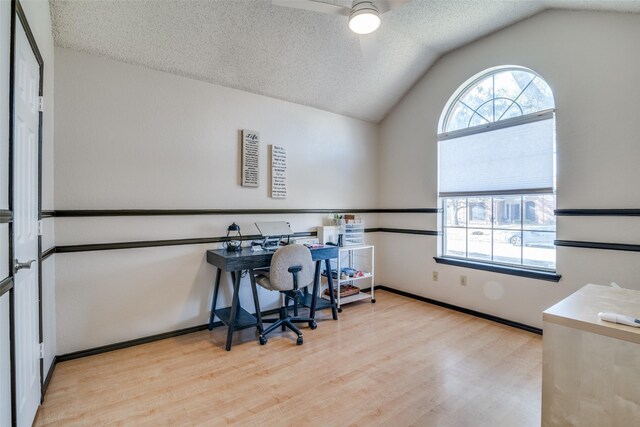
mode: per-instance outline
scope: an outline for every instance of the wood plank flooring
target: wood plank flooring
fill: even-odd
[[[204,331],[117,351],[61,363],[56,366],[48,392],[36,418],[35,426],[129,425],[142,426],[213,426],[230,424],[260,426],[362,426],[381,425],[406,426],[540,426],[542,338],[537,335],[386,292],[376,293],[377,303],[360,302],[345,306],[339,321],[332,321],[328,310],[319,313],[318,330],[303,329],[305,344],[296,347],[293,333],[271,335],[266,346],[256,343],[254,329],[236,332],[231,353],[224,350],[226,330]]]

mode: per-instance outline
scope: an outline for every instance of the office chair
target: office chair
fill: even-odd
[[[261,345],[267,344],[267,334],[281,326],[283,332],[288,328],[298,336],[296,343],[299,345],[303,344],[302,332],[293,323],[308,323],[311,329],[315,329],[317,326],[313,318],[298,317],[298,307],[301,290],[314,282],[314,265],[312,260],[311,253],[307,247],[297,244],[292,244],[279,248],[273,255],[268,275],[264,273],[256,275],[255,282],[266,289],[280,292],[284,297],[284,304],[280,309],[279,319],[263,319],[263,323],[273,323],[260,334],[259,340]],[[289,316],[289,300],[293,300],[294,317]]]

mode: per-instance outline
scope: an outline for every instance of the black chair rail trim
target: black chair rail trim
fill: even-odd
[[[43,253],[43,260],[54,253],[66,253],[124,249],[144,248],[155,247],[218,243],[225,242],[226,236],[218,236],[216,237],[177,239],[158,240],[106,243],[87,244],[75,245],[66,245],[58,246],[49,249]],[[368,228],[364,231],[368,233],[377,232],[386,232],[408,234],[425,235],[436,236],[439,232],[428,230],[392,229],[393,228]],[[299,232],[294,234],[293,237],[312,237],[318,234],[313,231],[311,232]],[[262,235],[247,235],[240,238],[245,241],[262,239]]]
[[[561,240],[557,240],[554,242],[556,246],[582,248],[595,249],[610,250],[625,251],[640,252],[640,245],[636,244],[629,244],[613,243],[599,242],[577,241]]]
[[[0,296],[4,295],[7,292],[12,289],[14,284],[12,275],[0,281]]]
[[[217,237],[141,241],[69,245],[52,247],[42,252],[42,260],[46,259],[55,253],[66,253],[140,248],[219,243],[224,242],[227,237],[219,236]],[[561,276],[553,273],[541,272],[534,270],[513,268],[504,266],[476,263],[472,261],[438,257],[434,257],[437,263],[454,265],[526,277],[558,282]],[[628,251],[640,251],[640,245],[598,242],[555,240],[555,246]],[[439,236],[441,232],[430,230],[398,229],[393,228],[366,228],[365,233],[381,232],[414,235]],[[294,237],[311,237],[316,236],[317,232],[300,232],[294,234]],[[257,240],[263,236],[257,235],[242,236],[242,240]]]
[[[56,247],[52,247],[42,252],[42,259],[43,261],[52,255],[57,251]]]
[[[640,209],[556,209],[554,212],[556,216],[640,216]]]
[[[123,216],[169,216],[192,215],[247,215],[270,214],[318,214],[341,213],[437,213],[442,212],[440,208],[358,208],[353,209],[133,209],[111,210],[63,210],[47,211],[51,216],[60,217],[100,217]]]
[[[109,250],[122,249],[145,248],[151,247],[184,245],[205,244],[224,242],[227,238],[223,236],[217,237],[160,240],[106,243],[74,245],[56,246],[55,253],[64,253]],[[242,241],[262,239],[262,235],[248,235],[240,237]],[[316,232],[296,232],[293,237],[302,237],[315,236]]]
[[[443,234],[439,231],[429,230],[405,229],[392,228],[378,228],[374,230],[380,232],[393,233],[406,234],[421,235],[438,236]]]
[[[442,208],[364,208],[342,209],[323,209],[316,209],[137,209],[75,210],[71,209],[45,210],[41,213],[43,218],[52,217],[98,217],[121,216],[170,216],[193,215],[239,215],[262,214],[307,214],[348,213],[428,213],[433,214],[442,212]],[[640,209],[629,208],[621,209],[556,209],[554,212],[556,216],[640,216]]]
[[[13,215],[12,211],[8,210],[0,210],[0,223],[11,223],[13,220]]]

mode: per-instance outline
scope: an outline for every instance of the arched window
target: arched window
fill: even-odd
[[[484,73],[478,78],[472,79],[471,83],[464,85],[462,90],[453,100],[445,114],[441,132],[449,132],[488,124],[553,109],[554,103],[552,92],[548,85],[541,77],[529,70],[518,68],[501,68],[488,74]]]
[[[520,67],[511,66],[491,69],[471,78],[452,95],[441,116],[438,137],[439,195],[443,204],[443,233],[441,253],[443,257],[545,270],[555,269],[555,148],[555,106],[552,91],[544,79],[533,71]]]

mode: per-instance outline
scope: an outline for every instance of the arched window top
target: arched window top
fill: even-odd
[[[552,91],[546,82],[533,71],[519,67],[501,67],[481,74],[462,86],[450,101],[444,115],[440,132],[444,133],[488,124],[551,109],[555,107]]]

